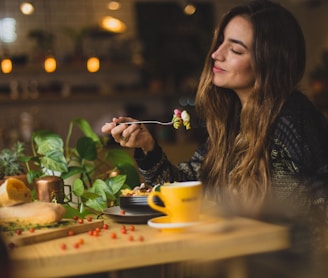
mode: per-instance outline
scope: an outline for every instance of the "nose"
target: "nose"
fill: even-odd
[[[222,45],[220,45],[212,54],[211,56],[213,60],[218,60],[220,61],[224,60],[224,53]]]

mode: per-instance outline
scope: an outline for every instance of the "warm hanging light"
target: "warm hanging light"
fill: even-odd
[[[30,2],[23,2],[22,4],[21,2],[20,8],[21,12],[26,15],[30,15],[33,14],[34,10],[34,7],[32,3]]]
[[[104,17],[101,24],[104,29],[114,33],[123,33],[126,29],[126,25],[120,20],[110,16],[105,16],[107,17]]]
[[[196,8],[195,5],[191,4],[186,4],[186,6],[184,8],[184,13],[187,15],[192,15],[196,12]]]
[[[113,11],[114,10],[119,10],[121,6],[121,3],[118,1],[113,0],[109,2],[107,6],[108,9]]]
[[[88,57],[87,64],[87,70],[92,73],[97,72],[99,71],[100,67],[100,61],[98,57],[90,57],[89,59]]]
[[[1,62],[1,69],[3,73],[7,74],[11,72],[12,72],[12,63],[11,59],[7,58],[4,58]]]
[[[56,59],[52,56],[47,56],[44,62],[44,68],[46,72],[51,73],[55,71],[56,70],[57,64]]]

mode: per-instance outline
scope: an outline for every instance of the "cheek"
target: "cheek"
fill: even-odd
[[[243,76],[244,79],[249,81],[250,83],[253,82],[254,82],[255,78],[254,72],[252,67],[250,63],[248,62],[240,63],[242,62],[240,62],[235,64],[235,68],[238,73],[239,76]]]

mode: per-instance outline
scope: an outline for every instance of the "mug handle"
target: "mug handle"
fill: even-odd
[[[168,215],[170,214],[170,211],[166,208],[158,205],[154,202],[154,198],[156,197],[160,198],[163,202],[165,205],[165,201],[161,193],[157,191],[153,191],[151,192],[150,192],[147,199],[148,201],[148,205],[153,209],[161,212]]]
[[[69,193],[66,195],[65,193],[65,198],[67,198],[67,202],[66,200],[67,203],[72,201],[72,190],[71,185],[64,185],[64,188],[67,187],[69,188]]]

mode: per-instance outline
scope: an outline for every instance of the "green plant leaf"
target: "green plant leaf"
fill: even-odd
[[[63,153],[55,150],[47,153],[47,156],[44,156],[40,158],[40,161],[43,167],[50,170],[54,171],[63,172],[67,172],[67,163]]]
[[[107,208],[107,202],[101,198],[96,198],[98,199],[89,199],[85,204],[89,207],[97,211],[103,212],[102,211]]]
[[[119,169],[120,173],[127,176],[126,182],[130,187],[134,187],[140,185],[140,177],[138,172],[135,166],[135,162],[134,161],[131,157],[125,150],[117,148],[114,148],[109,150],[105,153],[104,158],[114,165]]]
[[[101,197],[97,194],[89,191],[84,191],[83,195],[82,196],[83,199],[86,200],[91,199],[95,199],[99,197]]]
[[[77,125],[83,133],[86,136],[90,138],[95,142],[99,143],[101,142],[99,137],[93,130],[88,121],[82,118],[76,118],[70,121],[72,122],[72,123]]]
[[[97,150],[95,142],[89,137],[83,137],[79,138],[76,145],[76,149],[81,158],[84,159],[88,160],[93,161],[97,159]]]
[[[78,166],[70,166],[69,168],[68,166],[68,170],[67,172],[63,172],[61,175],[61,176],[64,180],[72,176],[80,174],[84,172],[83,168]]]
[[[106,182],[107,186],[110,188],[113,193],[114,194],[115,194],[119,193],[125,183],[126,179],[126,175],[117,175],[119,176],[112,177],[107,179]]]
[[[37,147],[37,152],[44,155],[51,151],[56,150],[63,152],[63,148],[64,144],[62,139],[59,135],[47,130],[39,130],[41,131],[36,131],[32,134],[32,138],[34,141]]]
[[[108,187],[105,181],[98,179],[93,183],[92,187],[93,191],[93,192],[97,194],[103,198],[105,200],[107,200],[107,195],[113,196],[111,195],[113,195],[112,191]]]
[[[118,168],[121,175],[126,175],[126,179],[125,183],[129,185],[132,188],[140,185],[140,177],[138,172],[134,165],[121,163],[115,166]]]
[[[84,188],[83,181],[80,179],[76,179],[73,181],[72,190],[73,194],[77,196],[77,197],[81,197],[82,196],[84,192]]]
[[[113,149],[109,149],[104,155],[104,158],[114,165],[125,164],[129,164],[134,165],[134,161],[131,157],[125,150],[118,148],[111,148]]]

